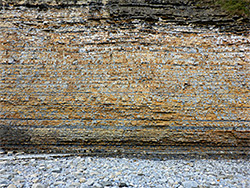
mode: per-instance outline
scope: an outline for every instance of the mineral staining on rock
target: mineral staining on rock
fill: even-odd
[[[133,153],[136,149],[148,151],[176,151],[172,147],[186,151],[194,151],[203,147],[217,151],[249,152],[249,141],[250,137],[249,126],[249,86],[250,40],[249,35],[243,35],[221,32],[217,29],[191,26],[178,26],[163,20],[148,22],[139,19],[119,20],[112,19],[101,9],[97,12],[90,11],[88,7],[69,7],[65,9],[55,9],[41,10],[30,8],[20,7],[10,8],[2,10],[0,26],[1,81],[0,98],[1,110],[0,119],[0,130],[2,147],[8,149],[16,149],[21,148],[27,151],[65,152],[74,151],[87,151],[90,147],[102,151],[115,151],[117,147]]]

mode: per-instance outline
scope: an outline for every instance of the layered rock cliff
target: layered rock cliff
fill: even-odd
[[[83,7],[71,6],[59,9],[55,7],[39,8],[30,8],[22,6],[8,6],[1,10],[0,20],[0,60],[1,74],[0,101],[0,129],[1,147],[5,149],[23,150],[27,152],[73,152],[132,153],[141,152],[148,153],[193,152],[216,153],[220,152],[248,154],[250,145],[249,92],[250,35],[248,30],[236,33],[220,31],[212,26],[204,27],[189,25],[180,26],[169,22],[170,14],[157,18],[167,6],[180,7],[179,1],[171,1],[157,5],[157,1],[143,11],[137,12],[138,4],[129,5],[125,2],[120,1],[116,3],[100,2],[101,9],[96,4]],[[185,1],[187,5],[192,6],[192,1]],[[109,11],[104,7],[110,4]]]
[[[231,15],[227,12],[223,11],[220,6],[216,4],[214,0],[182,0],[89,0],[91,1],[83,0],[25,0],[21,1],[11,0],[1,0],[0,5],[5,6],[20,6],[37,7],[41,9],[47,9],[52,7],[57,8],[70,7],[88,7],[91,15],[95,15],[96,19],[105,19],[110,18],[118,20],[123,19],[129,20],[130,19],[141,19],[151,21],[161,19],[171,22],[182,24],[199,24],[227,26],[238,25],[249,25],[250,18],[233,15]],[[105,13],[105,14],[100,15],[100,12]]]

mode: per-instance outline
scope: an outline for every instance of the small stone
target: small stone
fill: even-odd
[[[171,185],[175,184],[174,183],[174,180],[171,178],[168,179],[168,184]]]
[[[197,188],[198,186],[198,184],[194,181],[184,181],[182,184],[184,188]]]
[[[6,161],[0,161],[0,165],[7,165],[9,163]]]
[[[97,182],[96,181],[93,185],[93,187],[101,188],[103,186]]]
[[[6,181],[1,181],[0,183],[0,187],[6,187],[8,184],[8,182]]]
[[[32,180],[33,183],[37,183],[41,180],[38,178],[36,178]]]
[[[84,183],[89,186],[93,185],[95,181],[93,179],[89,179]]]
[[[125,183],[121,183],[120,182],[119,187],[127,187],[129,186]]]
[[[22,182],[22,179],[19,177],[15,177],[10,180],[15,184]]]
[[[41,166],[37,169],[45,171],[46,170],[45,166]]]
[[[46,166],[47,169],[51,169],[52,167],[52,165],[50,164]]]
[[[28,165],[30,164],[26,161],[21,161],[21,163],[19,164],[24,165]]]
[[[62,169],[60,168],[56,168],[51,171],[54,173],[61,173]]]
[[[141,173],[139,173],[138,176],[145,176],[145,174]]]
[[[210,185],[216,185],[218,184],[214,181],[210,182]]]
[[[35,173],[29,176],[32,178],[34,178],[38,177],[38,174]]]
[[[6,188],[16,188],[16,186],[12,184],[11,184]]]
[[[53,184],[57,186],[58,185],[64,185],[66,183],[62,181],[57,181]]]
[[[80,187],[81,184],[78,182],[73,182],[68,186],[71,187],[75,187],[73,188],[77,187]]]
[[[1,169],[0,172],[0,174],[3,174],[7,171],[5,169]]]
[[[32,185],[32,188],[44,188],[46,187],[42,184],[40,183],[36,183]]]
[[[91,176],[95,176],[99,174],[98,172],[94,171],[93,173],[93,171],[88,174]]]
[[[92,159],[89,157],[84,160],[89,163],[92,162]]]
[[[7,156],[13,156],[13,151],[8,151],[7,154]]]
[[[77,165],[77,170],[79,171],[83,171],[87,169],[84,165],[80,164]]]
[[[116,176],[118,176],[122,174],[122,172],[118,171],[120,172],[116,172],[115,175]]]
[[[105,181],[107,182],[101,182],[102,186],[106,187],[110,186],[114,186],[113,185],[111,182]]]
[[[81,178],[79,179],[80,183],[82,183],[86,182],[86,178]]]
[[[11,58],[10,60],[9,58],[8,64],[14,64],[16,62],[15,59]]]
[[[194,166],[194,163],[193,164],[192,162],[187,164],[192,167]]]
[[[19,155],[24,155],[24,152],[20,152],[16,153],[17,157]]]
[[[83,173],[78,171],[77,172],[73,172],[73,175],[76,177],[82,177],[83,175]]]

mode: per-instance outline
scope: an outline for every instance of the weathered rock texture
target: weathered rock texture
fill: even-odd
[[[0,66],[1,70],[0,105],[0,138],[2,148],[9,149],[23,150],[29,152],[81,152],[89,150],[103,152],[135,152],[140,151],[149,152],[225,152],[248,153],[250,144],[249,91],[250,36],[247,29],[243,34],[220,33],[218,29],[191,27],[193,26],[177,26],[164,20],[150,22],[134,19],[124,21],[111,19],[103,9],[93,13],[88,7],[69,7],[65,9],[53,9],[43,10],[21,7],[10,7],[1,10],[0,19]]]
[[[181,24],[209,24],[229,26],[236,25],[248,25],[249,27],[250,18],[243,18],[239,16],[230,16],[229,13],[225,12],[212,0],[89,0],[91,1],[83,0],[23,0],[19,1],[15,0],[1,0],[0,5],[5,6],[19,6],[38,7],[41,9],[47,9],[52,7],[57,8],[68,7],[72,6],[77,7],[87,7],[92,16],[97,15],[92,18],[95,19],[105,19],[110,16],[113,19],[131,19],[156,20],[161,19],[165,20],[169,22],[173,22]],[[105,15],[100,16],[100,11],[105,12]]]

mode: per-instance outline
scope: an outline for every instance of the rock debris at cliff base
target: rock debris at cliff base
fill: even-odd
[[[190,25],[182,26],[162,20],[151,22],[139,19],[123,20],[109,19],[105,12],[100,11],[94,14],[86,7],[69,7],[62,9],[51,8],[44,10],[19,6],[1,9],[0,22],[0,42],[1,72],[0,103],[1,107],[0,116],[0,129],[1,147],[7,150],[12,149],[30,152],[87,152],[90,147],[99,152],[136,152],[145,150],[145,152],[165,152],[177,149],[187,152],[198,151],[203,152],[230,152],[248,154],[249,150],[249,113],[249,81],[250,45],[249,30],[245,30],[241,33],[223,32],[213,26],[201,27]]]
[[[250,183],[249,176],[249,160],[245,159],[231,160],[211,160],[207,159],[197,160],[193,159],[185,160],[150,160],[118,158],[76,157],[62,157],[54,155],[14,155],[10,156],[4,155],[0,155],[0,186],[9,188],[30,187],[35,188],[58,187],[62,188],[75,187],[81,188],[90,187],[95,187],[99,188],[110,187],[114,188],[123,187],[161,187],[168,188],[177,187],[181,188],[226,187],[249,187]]]

